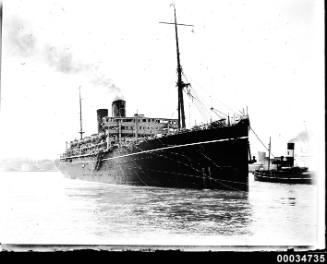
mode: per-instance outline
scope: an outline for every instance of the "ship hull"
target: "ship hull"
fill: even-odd
[[[314,182],[313,181],[311,173],[307,172],[292,172],[294,173],[279,171],[271,171],[263,170],[261,171],[255,171],[254,174],[254,178],[256,181],[269,182],[281,183],[296,184],[311,184]]]
[[[248,191],[248,155],[249,147],[247,123],[240,125],[241,126],[190,132],[146,141],[136,146],[118,147],[104,153],[100,156],[85,155],[78,157],[62,159],[57,166],[69,178],[116,184],[138,185],[181,188],[212,189],[220,189]]]

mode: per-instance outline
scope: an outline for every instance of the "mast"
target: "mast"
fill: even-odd
[[[178,26],[189,26],[193,27],[193,25],[183,24],[178,24],[177,22],[177,18],[175,5],[173,5],[174,9],[174,23],[165,22],[161,22],[159,23],[169,24],[173,24],[175,28],[175,37],[176,45],[177,65],[177,78],[178,98],[178,129],[184,128],[186,127],[185,120],[184,100],[183,97],[183,88],[190,85],[189,83],[184,83],[182,79],[182,69],[180,61],[179,41],[178,38]]]
[[[174,19],[176,47],[177,63],[177,78],[178,98],[178,128],[185,128],[185,115],[184,106],[183,93],[183,89],[185,85],[182,80],[182,69],[180,61],[180,53],[179,48],[178,31],[177,22],[176,9],[174,5]]]
[[[270,163],[271,149],[271,136],[269,139],[269,145],[268,154],[269,152],[268,157],[268,172],[270,169]]]
[[[81,92],[81,88],[79,85],[79,106],[80,122],[80,132],[79,130],[80,135],[80,139],[83,139],[83,135],[84,131],[83,133],[82,122],[82,103]]]

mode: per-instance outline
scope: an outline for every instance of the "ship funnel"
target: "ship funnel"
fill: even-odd
[[[115,117],[126,117],[126,101],[122,99],[117,99],[112,102],[112,116]]]
[[[287,143],[287,156],[294,157],[294,149],[295,143]]]
[[[103,117],[107,117],[108,115],[108,109],[98,109],[97,112],[97,119],[98,129],[98,133],[105,132],[105,131],[102,126],[103,118]]]
[[[295,143],[287,143],[287,160],[289,160],[291,168],[292,167],[294,166],[294,153]]]

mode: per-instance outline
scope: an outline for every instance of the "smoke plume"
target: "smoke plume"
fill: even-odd
[[[309,135],[307,131],[303,131],[301,132],[294,137],[289,140],[289,142],[305,142],[309,141]]]
[[[10,45],[9,46],[12,52],[16,55],[26,57],[33,55],[36,51],[36,39],[34,35],[31,30],[28,30],[24,24],[24,22],[19,19],[15,18],[14,18],[8,22],[8,30],[7,39]]]
[[[108,89],[108,91],[117,94],[121,94],[121,89],[116,85],[115,85],[111,79],[102,74],[98,74],[97,76],[92,79],[92,83],[93,85],[102,87],[106,89]]]
[[[46,45],[44,53],[44,58],[49,66],[60,72],[68,74],[73,73],[77,73],[87,69],[89,66],[78,61],[74,58],[72,52],[70,48],[60,48],[47,45]]]
[[[75,55],[70,47],[64,46],[57,46],[51,45],[36,38],[32,30],[28,28],[27,23],[21,19],[13,17],[14,18],[9,19],[6,25],[6,31],[7,35],[5,39],[9,42],[9,48],[14,56],[23,57],[30,57],[48,65],[48,66],[56,71],[68,75],[75,74],[80,74],[81,79],[85,80],[95,86],[105,89],[111,93],[117,94],[121,94],[121,89],[115,85],[113,81],[109,78],[96,66],[91,62],[86,62],[80,59]],[[88,77],[88,80],[84,79]]]

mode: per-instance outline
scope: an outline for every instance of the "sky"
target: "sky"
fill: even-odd
[[[160,21],[173,22],[173,11],[170,0],[71,1],[67,0],[10,0],[3,4],[2,58],[0,126],[0,158],[21,157],[34,158],[57,158],[64,150],[66,142],[78,137],[79,123],[78,86],[82,89],[83,107],[83,128],[87,135],[96,133],[96,108],[111,108],[111,101],[118,96],[126,99],[127,115],[132,115],[137,112],[147,116],[177,118],[176,53],[173,26],[159,23]],[[252,128],[266,145],[272,137],[272,151],[275,156],[285,155],[287,142],[292,139],[298,142],[295,152],[308,153],[314,157],[314,166],[321,166],[324,159],[324,41],[323,0],[232,0],[210,1],[176,0],[178,23],[193,24],[193,29],[189,27],[179,27],[180,50],[183,72],[192,86],[192,93],[201,98],[201,106],[185,95],[186,124],[190,126],[220,118],[208,109],[212,107],[230,115],[247,108]],[[254,135],[250,133],[251,150],[253,155],[264,149]]]

